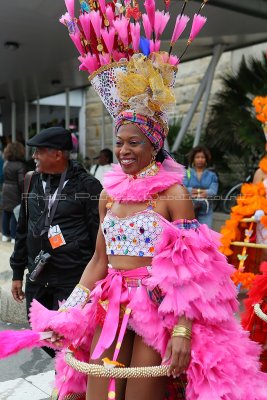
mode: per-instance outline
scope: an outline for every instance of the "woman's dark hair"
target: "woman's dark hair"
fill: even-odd
[[[192,166],[194,161],[194,159],[197,153],[203,153],[206,159],[207,164],[210,164],[211,160],[211,154],[209,150],[204,146],[202,146],[200,145],[193,148],[188,155],[188,157],[189,165]]]
[[[10,143],[5,147],[4,152],[4,158],[9,161],[24,161],[25,155],[25,149],[23,145],[21,143],[17,142],[12,142],[14,143]]]
[[[166,159],[168,155],[166,151],[165,152],[164,148],[161,148],[158,152],[156,156],[156,161],[161,163]]]

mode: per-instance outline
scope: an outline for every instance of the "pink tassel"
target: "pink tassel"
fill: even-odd
[[[106,53],[102,53],[104,54],[99,54],[99,57],[101,66],[109,64],[111,60],[110,54]]]
[[[106,10],[106,16],[110,24],[110,26],[113,26],[114,17],[114,13],[112,7],[109,5],[107,5]]]
[[[69,23],[71,20],[71,18],[68,12],[67,11],[64,15],[63,14],[59,20],[59,22],[66,26],[68,21]]]
[[[106,11],[105,0],[98,0],[99,4],[100,4],[100,8],[103,14],[105,14]]]
[[[176,42],[181,35],[185,29],[188,22],[190,18],[188,16],[184,15],[178,15],[177,17],[175,26],[172,37],[171,42],[173,44]]]
[[[152,33],[152,29],[150,24],[149,19],[147,14],[142,14],[143,24],[144,29],[146,38],[149,39],[150,39]]]
[[[75,16],[75,11],[74,13],[75,8],[74,4],[74,0],[65,0],[65,4],[69,14],[73,20]]]
[[[91,74],[99,68],[100,66],[99,62],[95,54],[92,54],[92,56],[89,52],[85,57],[79,57],[79,61],[82,63],[79,69],[86,70]]]
[[[137,52],[139,51],[140,35],[140,24],[137,22],[136,24],[132,23],[130,23],[130,28],[132,40],[132,46],[134,51]]]
[[[129,46],[128,45],[128,28],[129,22],[127,18],[123,16],[119,19],[115,19],[113,23],[116,30],[119,36],[125,47]]]
[[[114,43],[115,33],[115,29],[111,27],[110,29],[109,27],[109,31],[106,29],[101,29],[101,35],[109,53],[110,54],[111,54],[113,49]]]
[[[83,64],[83,61],[84,57],[80,56],[79,55],[78,59],[81,63],[79,66],[79,71],[88,71],[87,67]]]
[[[166,14],[162,11],[157,10],[155,13],[155,20],[154,29],[155,35],[157,39],[161,36],[170,18],[170,17],[169,13],[166,13]]]
[[[80,32],[78,31],[74,32],[76,33],[70,34],[70,37],[75,45],[80,54],[82,55],[86,52],[85,51],[82,45],[80,37]]]
[[[80,14],[79,20],[83,29],[84,34],[87,40],[90,41],[91,37],[91,28],[90,13]]]
[[[38,343],[43,339],[51,337],[51,332],[47,332],[41,333],[37,332],[27,329],[28,330],[14,331],[10,330],[4,331],[0,333],[0,344],[1,342],[0,351],[0,359],[7,357],[18,352],[23,349],[27,348],[31,348],[40,345],[41,347],[41,343]]]
[[[161,42],[160,40],[156,40],[155,42],[152,40],[150,40],[150,52],[153,53],[151,52],[156,52],[160,51],[160,46]]]
[[[198,34],[205,24],[207,20],[207,18],[200,15],[195,14],[194,17],[190,34],[189,38],[189,42],[192,42]]]
[[[100,15],[99,11],[93,11],[90,13],[90,17],[95,33],[97,38],[100,38],[101,32],[102,19]]]
[[[144,5],[149,19],[150,24],[152,28],[152,30],[154,29],[155,17],[155,0],[145,0],[145,1]]]

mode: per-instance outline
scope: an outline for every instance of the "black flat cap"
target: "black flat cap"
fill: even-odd
[[[60,150],[67,150],[71,151],[73,146],[72,143],[71,133],[67,130],[62,127],[52,127],[43,130],[38,134],[34,136],[34,137],[27,141],[27,146],[41,147],[45,147]]]

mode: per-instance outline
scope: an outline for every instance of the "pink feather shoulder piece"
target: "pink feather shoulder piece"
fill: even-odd
[[[159,193],[167,189],[175,184],[182,184],[184,176],[184,167],[168,157],[162,164],[159,164],[159,170],[157,174],[153,176],[147,176],[144,178],[140,178],[134,179],[134,177],[124,173],[118,164],[114,164],[112,170],[106,173],[104,179],[104,187],[108,194],[110,196],[115,200],[121,202],[143,202],[151,198],[153,194]]]

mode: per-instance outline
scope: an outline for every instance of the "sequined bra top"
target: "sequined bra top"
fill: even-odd
[[[153,257],[155,252],[155,246],[161,235],[162,229],[160,222],[160,217],[157,213],[153,211],[153,207],[149,201],[147,209],[133,214],[124,218],[117,217],[109,208],[108,210],[102,224],[102,230],[105,238],[107,255],[122,255],[144,257]]]

